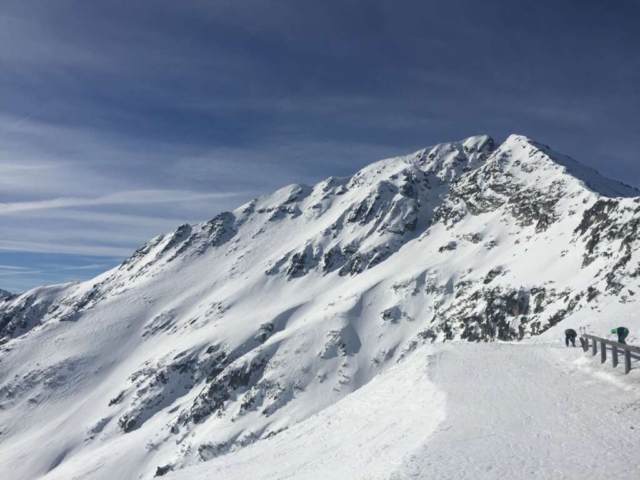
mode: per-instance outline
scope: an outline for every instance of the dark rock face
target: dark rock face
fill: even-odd
[[[583,268],[589,268],[597,259],[604,259],[608,265],[603,273],[606,280],[606,291],[618,296],[624,288],[629,278],[635,278],[637,269],[640,264],[633,262],[633,254],[640,245],[639,239],[640,221],[640,206],[636,201],[603,199],[598,201],[590,208],[586,210],[580,223],[573,234],[584,244]]]
[[[264,357],[260,357],[253,360],[233,365],[223,372],[219,377],[215,377],[213,380],[198,397],[189,411],[185,412],[181,415],[181,421],[186,422],[191,421],[197,423],[202,421],[209,416],[223,409],[226,402],[230,400],[235,393],[239,389],[248,387],[253,380],[255,382],[267,363],[268,359]]]
[[[148,363],[140,370],[134,373],[130,378],[130,386],[121,392],[109,402],[109,406],[127,404],[126,411],[118,420],[118,426],[126,433],[141,427],[148,419],[171,404],[177,399],[200,383],[213,381],[224,369],[229,362],[228,353],[216,346],[211,346],[205,352],[191,351],[183,352],[171,358],[166,358],[154,363]]]
[[[274,322],[268,322],[261,325],[259,329],[259,333],[257,334],[255,338],[258,342],[263,343],[271,336],[274,331],[275,327]]]
[[[267,275],[277,275],[282,273],[289,278],[298,278],[317,270],[327,273],[337,270],[340,276],[350,276],[357,275],[389,259],[405,244],[418,236],[420,227],[426,228],[434,214],[434,200],[441,201],[434,197],[432,183],[438,182],[441,189],[448,190],[470,160],[468,156],[479,152],[468,150],[459,154],[457,162],[452,166],[446,167],[435,162],[436,153],[421,152],[418,163],[429,165],[426,171],[410,166],[387,179],[370,184],[364,173],[355,174],[346,189],[368,187],[366,197],[350,206],[320,237],[309,239],[304,251],[289,252],[266,271]],[[346,233],[356,229],[361,232],[356,238],[345,243],[339,240]],[[493,144],[489,142],[483,147],[481,157],[486,159]],[[316,204],[309,208],[316,210],[321,208]],[[376,244],[363,249],[364,244]],[[382,168],[375,173],[382,175]],[[327,181],[326,190],[331,182]],[[330,243],[327,239],[336,240]]]
[[[294,253],[291,258],[288,265],[286,272],[287,277],[292,278],[303,276],[309,271],[308,259],[307,252],[302,252],[300,253]],[[314,266],[316,262],[314,257],[313,262]]]
[[[502,267],[497,267],[488,272],[483,282],[485,285],[490,283],[500,275],[504,272]]]
[[[448,251],[452,251],[456,250],[458,245],[457,244],[455,241],[452,241],[445,245],[439,248],[439,253],[442,253]]]
[[[191,250],[195,254],[200,255],[206,252],[210,248],[220,247],[230,240],[236,235],[237,231],[235,227],[235,216],[231,213],[227,212],[223,212],[208,222],[199,226],[191,231],[189,236],[176,251],[171,260],[176,258]]]
[[[41,301],[36,295],[29,295],[12,305],[4,308],[1,313],[0,320],[0,342],[9,340],[15,334],[19,332],[24,333],[39,324],[42,318],[49,310],[52,304],[50,301]]]
[[[162,466],[157,467],[156,473],[155,473],[154,477],[160,477],[165,475],[174,469],[173,465],[169,464],[168,465]]]

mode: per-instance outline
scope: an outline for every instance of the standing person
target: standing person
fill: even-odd
[[[629,334],[629,330],[625,327],[619,327],[616,329],[612,329],[611,332],[613,334],[617,334],[618,338],[618,343],[625,344],[626,344],[625,340]]]
[[[572,346],[575,347],[575,340],[577,336],[577,335],[576,331],[572,329],[569,329],[565,330],[565,343],[567,347],[569,346],[569,342],[571,342]]]

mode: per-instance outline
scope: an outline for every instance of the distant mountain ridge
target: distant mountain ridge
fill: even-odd
[[[114,478],[150,478],[225,454],[270,437],[334,404],[407,356],[422,343],[458,340],[481,341],[514,341],[553,334],[556,324],[575,325],[584,311],[603,313],[613,307],[635,311],[640,285],[640,193],[636,189],[608,179],[530,138],[514,134],[500,145],[485,135],[426,148],[413,154],[375,162],[348,178],[330,178],[315,185],[290,185],[201,224],[180,226],[173,232],[152,239],[118,267],[88,282],[37,288],[0,302],[0,445],[10,445],[0,457],[0,471],[11,471],[15,478]],[[604,322],[591,325],[594,333],[608,333]],[[37,442],[38,458],[22,461]]]

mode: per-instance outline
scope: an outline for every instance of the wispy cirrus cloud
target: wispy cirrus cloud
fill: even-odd
[[[44,210],[75,207],[88,207],[122,205],[149,205],[180,202],[192,202],[206,200],[243,197],[247,195],[247,192],[235,192],[207,193],[165,190],[145,190],[141,191],[132,191],[118,192],[95,198],[57,198],[39,201],[0,203],[0,215],[7,215],[36,210]]]
[[[11,274],[12,272],[16,274],[20,274],[20,272],[29,271],[30,269],[23,267],[4,265],[0,265],[0,271],[1,271],[6,274]]]
[[[125,259],[132,251],[130,247],[123,247],[109,246],[97,244],[65,244],[11,240],[0,240],[0,251],[7,252],[23,252],[64,254],[85,256],[86,255]]]

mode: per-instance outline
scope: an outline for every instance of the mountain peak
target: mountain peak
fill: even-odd
[[[624,183],[607,178],[597,171],[573,159],[554,150],[550,147],[524,135],[516,134],[511,134],[500,146],[496,151],[496,156],[504,159],[508,157],[514,165],[528,164],[528,172],[539,178],[544,171],[550,175],[565,174],[576,180],[586,189],[604,197],[613,198],[625,197],[631,198],[640,196],[640,190]]]
[[[331,178],[312,186],[293,184],[198,225],[184,225],[147,243],[120,266],[88,282],[38,288],[0,301],[0,361],[6,368],[0,378],[0,423],[3,441],[19,445],[23,438],[32,438],[40,450],[31,462],[23,462],[23,448],[9,453],[16,478],[36,478],[55,464],[59,478],[112,478],[114,471],[127,478],[149,478],[236,451],[274,436],[343,399],[429,343],[447,340],[516,341],[544,334],[549,339],[566,329],[589,324],[594,334],[607,334],[611,318],[618,318],[633,331],[640,271],[640,200],[600,198],[606,193],[636,194],[526,136],[512,135],[498,147],[487,134],[429,147],[413,154],[375,162],[349,178]],[[147,444],[146,452],[130,447]]]

